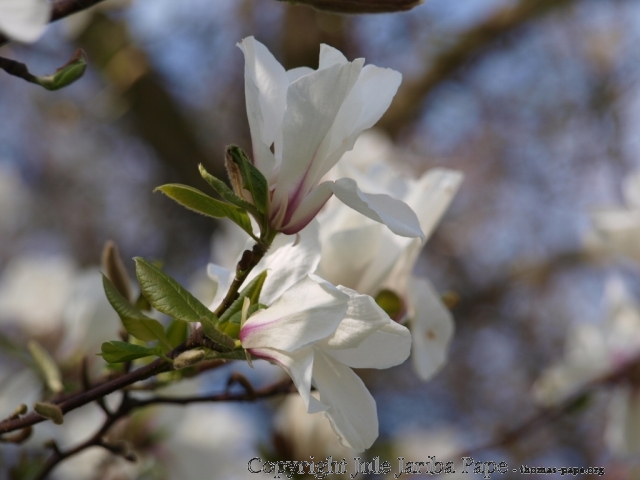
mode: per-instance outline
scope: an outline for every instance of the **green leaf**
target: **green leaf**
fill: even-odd
[[[216,315],[205,306],[175,280],[142,258],[136,256],[136,272],[144,295],[155,309],[176,319],[188,322],[200,322],[203,316],[216,324],[218,320]]]
[[[258,310],[267,309],[267,305],[257,303],[250,306],[247,312],[247,319]],[[242,311],[237,312],[229,318],[228,323],[231,323],[241,325]]]
[[[249,297],[250,301],[252,305],[258,302],[261,291],[267,276],[267,271],[265,270],[257,276],[240,292],[238,297],[220,317],[219,325],[228,322],[231,317],[242,310],[242,308],[244,297]]]
[[[27,344],[28,349],[35,361],[37,366],[44,378],[46,385],[52,392],[57,393],[61,392],[63,389],[62,377],[58,367],[54,360],[51,356],[39,343],[34,340],[30,340]]]
[[[173,349],[187,340],[189,333],[189,327],[187,322],[180,320],[173,320],[169,325],[167,329],[167,336]]]
[[[44,417],[50,420],[54,423],[58,425],[63,424],[64,420],[63,413],[59,406],[51,403],[43,402],[38,402],[33,405],[35,412]]]
[[[207,172],[205,168],[200,163],[199,167],[199,171],[202,177],[222,198],[239,207],[250,212],[255,215],[259,215],[259,212],[255,206],[234,193],[232,189],[228,187],[225,183]]]
[[[214,323],[209,319],[204,317],[200,319],[202,327],[206,337],[213,343],[212,349],[221,352],[231,352],[235,347],[235,343],[234,339],[217,329]]]
[[[253,229],[248,214],[242,209],[234,205],[213,198],[209,196],[197,189],[189,186],[178,184],[168,184],[156,188],[154,191],[160,191],[178,203],[190,210],[214,218],[228,218],[233,221],[254,238]]]
[[[118,363],[127,362],[155,355],[163,355],[163,350],[159,347],[145,347],[124,342],[118,341],[110,341],[102,344],[101,349],[101,354],[96,354],[101,356],[109,363]]]
[[[87,66],[87,57],[84,51],[78,49],[68,63],[61,67],[54,74],[47,76],[35,76],[32,81],[48,90],[57,90],[65,87],[75,82],[83,76]]]
[[[237,146],[232,145],[227,148],[227,159],[238,165],[243,182],[243,187],[251,193],[255,205],[262,214],[266,214],[268,209],[269,195],[269,191],[267,179],[263,175],[249,160],[245,153]]]
[[[145,315],[129,303],[121,294],[107,277],[103,275],[103,286],[108,300],[121,319],[123,325],[128,333],[140,340],[148,342],[158,340],[169,349],[173,348],[171,343],[165,334],[163,325],[160,322]]]

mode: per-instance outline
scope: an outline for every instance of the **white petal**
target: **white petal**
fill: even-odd
[[[364,273],[371,265],[379,260],[379,248],[381,241],[383,225],[367,220],[366,224],[358,228],[351,228],[337,231],[330,235],[322,243],[322,255],[317,274],[337,285],[341,285],[367,293],[367,291],[357,289]],[[345,206],[339,205],[340,210],[347,210],[351,213],[357,214]]]
[[[313,186],[310,187],[304,183],[306,178],[312,175],[312,170],[318,167],[317,163],[322,161],[320,147],[331,128],[339,109],[359,75],[361,64],[352,63],[344,65],[338,65],[303,76],[291,84],[287,92],[287,106],[283,122],[283,141],[282,162],[278,181],[273,196],[272,207],[278,209],[285,197],[289,197],[290,216]],[[286,217],[285,224],[291,219]]]
[[[306,195],[293,214],[289,222],[281,227],[281,231],[286,234],[291,234],[296,233],[307,226],[317,215],[332,195],[333,193],[326,182],[319,185]]]
[[[313,382],[320,394],[320,401],[330,407],[325,414],[329,419],[333,429],[340,438],[342,444],[359,452],[363,451],[371,446],[378,436],[378,421],[375,401],[360,378],[348,367],[316,350],[314,359],[313,372]]]
[[[286,107],[286,98],[289,81],[285,70],[262,43],[258,42],[252,37],[248,37],[238,44],[245,57],[245,92],[247,113],[251,132],[254,158],[254,164],[268,179],[275,165],[275,159],[270,149],[278,131],[281,127]]]
[[[457,191],[462,181],[463,177],[462,173],[457,171],[439,168],[429,170],[420,180],[411,185],[410,190],[404,198],[404,200],[415,212],[419,219],[421,228],[428,239],[451,202]]]
[[[34,42],[42,35],[50,18],[50,4],[45,0],[2,0],[0,3],[0,30],[8,36],[16,40],[29,43]]]
[[[636,456],[640,454],[640,394],[632,389],[627,387],[618,387],[612,392],[612,396],[609,407],[609,416],[605,433],[605,439],[610,449],[615,453],[621,456]]]
[[[622,186],[623,192],[624,197],[628,206],[632,207],[637,209],[640,208],[640,173],[633,173],[635,174],[628,175],[625,179]]]
[[[325,338],[334,333],[345,314],[349,297],[338,290],[317,282],[310,278],[306,277],[288,290],[268,309],[260,311],[248,319],[243,326],[240,333],[241,344],[246,348],[271,348],[291,352]]]
[[[387,324],[374,332],[355,348],[344,349],[340,350],[326,349],[326,353],[341,362],[353,368],[365,368],[386,369],[403,363],[409,356],[411,349],[411,334],[407,328],[389,320]]]
[[[344,153],[352,149],[359,135],[365,130],[373,126],[388,108],[400,84],[402,77],[400,73],[390,69],[368,65],[363,68],[357,81],[342,105],[333,125],[330,134],[321,149],[324,159],[317,169],[313,171],[309,181],[317,184],[342,157]]]
[[[318,346],[319,348],[342,349],[355,348],[364,341],[374,332],[387,324],[391,321],[388,315],[378,306],[373,298],[368,295],[364,295],[343,286],[337,286],[338,289],[349,296],[348,308],[345,317],[334,334],[321,342]]]
[[[424,238],[417,216],[405,203],[384,194],[367,194],[359,190],[356,182],[349,178],[344,178],[334,182],[326,182],[333,192],[335,196],[348,206],[362,214],[378,222],[385,224],[395,234],[406,237],[417,237]]]
[[[338,65],[344,65],[348,63],[347,58],[337,49],[326,44],[321,44],[320,48],[319,67],[318,69],[325,69],[337,64]]]
[[[308,67],[299,67],[297,68],[291,69],[286,72],[289,83],[291,83],[305,75],[307,75],[316,71]]]
[[[213,300],[211,304],[211,309],[215,310],[225,297],[230,287],[234,277],[233,273],[227,269],[213,263],[209,263],[207,266],[207,274],[212,281],[216,282],[217,286],[216,292]]]
[[[423,278],[412,277],[408,284],[408,297],[411,314],[410,318],[413,343],[412,361],[417,374],[423,380],[428,380],[441,369],[446,360],[448,349],[454,333],[454,324],[452,315],[440,299],[437,293],[429,281]]]
[[[307,347],[292,353],[279,351],[274,349],[266,348],[249,349],[252,354],[270,361],[279,365],[289,374],[297,388],[307,408],[308,413],[315,413],[324,411],[328,408],[311,395],[311,381],[315,350],[311,347]]]
[[[264,270],[268,270],[267,277],[260,296],[260,302],[269,306],[282,295],[285,291],[316,270],[320,260],[321,252],[317,222],[312,222],[295,236],[278,235],[269,251],[253,270],[244,284],[247,284]]]

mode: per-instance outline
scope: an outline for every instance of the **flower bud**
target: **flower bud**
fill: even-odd
[[[61,425],[64,421],[63,413],[59,406],[51,403],[38,402],[34,404],[34,408],[35,412],[44,417],[50,420],[57,425]]]
[[[194,365],[198,363],[204,359],[206,355],[206,351],[199,349],[194,349],[182,353],[175,358],[173,365],[175,370],[180,369],[188,367]]]

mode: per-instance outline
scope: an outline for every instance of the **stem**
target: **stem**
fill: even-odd
[[[170,369],[172,365],[160,358],[145,366],[112,379],[100,382],[89,390],[80,392],[53,402],[61,409],[64,414],[101,398],[107,395]],[[262,235],[261,240],[253,247],[249,261],[245,264],[241,261],[238,265],[236,276],[232,285],[224,300],[215,313],[220,316],[231,304],[238,294],[238,290],[251,271],[259,262],[265,254],[276,236],[277,232],[268,231]],[[47,419],[34,412],[23,417],[14,419],[8,419],[0,422],[0,434],[11,432],[45,421]],[[172,350],[166,356],[171,360],[194,344],[194,339],[190,338],[185,342]],[[196,338],[201,328],[191,336]]]

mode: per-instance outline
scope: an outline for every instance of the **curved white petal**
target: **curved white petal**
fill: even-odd
[[[29,43],[34,42],[42,35],[50,19],[50,4],[45,0],[2,0],[0,3],[0,30],[8,36],[16,40]]]
[[[286,71],[263,44],[257,41],[251,36],[238,43],[238,47],[243,51],[245,58],[245,92],[247,112],[251,133],[255,166],[268,178],[273,170],[275,163],[275,159],[270,149],[282,124],[285,113],[287,92],[289,81]]]
[[[327,348],[326,353],[347,366],[354,368],[365,368],[386,369],[401,364],[409,357],[411,349],[411,334],[407,328],[389,320],[386,325],[378,329],[370,335],[355,348],[335,350]]]
[[[420,180],[412,185],[404,200],[414,211],[417,215],[422,229],[426,238],[430,237],[433,231],[447,209],[456,193],[463,179],[463,174],[459,171],[438,168],[430,170],[422,176]]]
[[[345,317],[340,324],[334,334],[324,340],[319,344],[319,348],[342,349],[355,348],[370,337],[375,331],[386,325],[391,321],[388,315],[378,306],[373,298],[368,295],[364,295],[343,286],[337,286],[338,289],[349,296],[348,308]]]
[[[253,270],[245,283],[247,284],[261,272],[267,270],[267,277],[260,296],[260,302],[269,306],[288,289],[316,270],[321,258],[321,249],[319,239],[319,224],[314,221],[294,236],[278,235],[274,241],[269,251]]]
[[[383,236],[381,232],[384,227],[380,224],[367,220],[367,224],[357,228],[351,228],[337,231],[329,235],[322,243],[322,255],[318,269],[318,275],[330,281],[336,285],[342,285],[366,293],[371,292],[357,289],[366,270],[379,260],[379,248]],[[355,213],[344,206],[340,206],[340,209]]]
[[[342,444],[359,452],[363,451],[371,446],[378,436],[378,421],[375,401],[360,378],[348,367],[319,351],[316,350],[313,367],[313,382],[320,394],[320,401],[329,407],[325,414],[329,419],[333,429],[340,438]]]
[[[249,349],[250,353],[254,355],[270,361],[280,366],[289,374],[297,388],[307,408],[308,413],[315,413],[327,410],[327,407],[315,398],[311,393],[311,383],[315,349],[308,347],[292,352],[284,352],[269,348],[259,348]]]
[[[316,216],[324,206],[333,193],[327,184],[326,186],[325,183],[319,185],[306,195],[294,212],[287,224],[282,226],[281,231],[286,234],[291,234],[296,233],[307,226]]]
[[[410,319],[413,343],[412,361],[417,374],[423,380],[427,380],[440,370],[445,363],[449,346],[454,332],[454,322],[451,314],[442,302],[430,282],[424,278],[412,277],[408,284],[408,297],[411,314]]]
[[[207,274],[210,279],[215,282],[217,286],[215,295],[210,308],[214,311],[221,302],[222,302],[230,287],[234,277],[233,273],[225,268],[210,262],[207,266]]]
[[[384,194],[367,194],[359,190],[356,182],[349,178],[344,178],[334,182],[326,182],[336,197],[348,206],[362,214],[378,222],[385,224],[395,234],[406,237],[418,237],[425,239],[417,217],[410,207],[403,202]]]
[[[240,332],[240,339],[244,348],[271,348],[291,352],[329,336],[334,333],[345,314],[349,297],[338,290],[317,282],[310,278],[306,277],[288,290],[268,309],[259,311],[245,322]]]
[[[343,102],[357,79],[363,64],[354,62],[343,65],[338,65],[303,76],[291,84],[287,92],[287,106],[283,122],[282,162],[277,185],[274,190],[272,206],[277,210],[285,197],[289,197],[288,206],[291,215],[311,188],[305,183],[307,178],[313,177],[313,170],[319,168],[317,164],[323,160],[320,149],[333,124]],[[291,218],[285,218],[286,224]]]
[[[287,77],[290,83],[291,83],[305,75],[307,75],[316,71],[308,67],[298,67],[287,71]]]
[[[319,65],[319,70],[328,68],[336,64],[341,65],[347,64],[348,62],[347,58],[337,49],[326,44],[321,44],[320,48]]]

